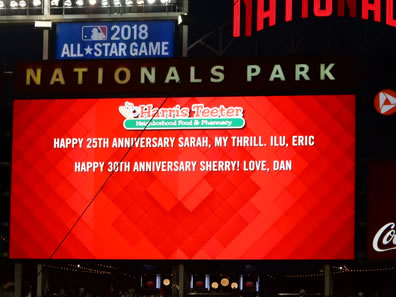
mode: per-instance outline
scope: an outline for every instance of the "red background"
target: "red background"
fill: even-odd
[[[74,161],[119,161],[128,149],[53,149],[53,138],[81,137],[136,137],[142,132],[125,130],[122,125],[124,119],[117,109],[127,101],[137,104],[153,104],[157,108],[165,98],[125,99],[14,100],[10,240],[10,258],[114,259],[352,259],[354,254],[355,116],[355,96],[346,95],[316,96],[168,98],[163,107],[184,106],[200,103],[210,106],[243,106],[246,125],[242,130],[196,130],[144,131],[141,137],[163,137],[208,136],[213,143],[215,136],[263,136],[268,144],[270,135],[315,135],[314,147],[259,147],[165,148],[132,148],[124,161],[157,161],[180,160],[191,161],[212,160],[293,160],[293,171],[184,172],[118,173],[113,175],[69,234],[68,233],[110,174],[106,172],[86,173],[74,173]]]

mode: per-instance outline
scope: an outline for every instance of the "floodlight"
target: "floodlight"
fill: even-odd
[[[132,6],[133,5],[133,1],[131,0],[125,0],[125,5],[128,6]]]
[[[95,5],[97,1],[95,0],[89,0],[89,4],[93,6],[94,5]]]
[[[76,5],[79,6],[83,6],[84,4],[84,0],[76,0]]]
[[[137,2],[137,5],[144,5],[144,0],[137,0],[136,4]]]
[[[170,279],[166,278],[163,280],[163,285],[165,286],[169,286],[171,282],[170,283]]]
[[[170,2],[170,0],[160,0],[161,4],[169,4]]]
[[[13,8],[17,8],[18,6],[18,5],[17,1],[13,0],[10,2],[10,7]]]
[[[0,1],[0,9],[4,8],[5,6],[5,5],[4,1]]]
[[[67,7],[71,7],[72,5],[72,4],[71,0],[64,0],[64,6]]]
[[[230,283],[228,278],[222,278],[220,282],[223,287],[225,287],[229,285],[229,283]]]
[[[113,5],[118,7],[121,6],[121,1],[119,0],[113,0]]]
[[[59,6],[59,0],[51,0],[51,1],[50,5],[53,6],[57,6],[55,7]]]
[[[27,5],[26,1],[25,0],[21,0],[20,2],[19,0],[19,5],[21,8],[25,8]]]
[[[238,283],[236,282],[232,282],[231,284],[231,288],[235,290],[236,289],[238,288]]]
[[[107,0],[102,0],[101,2],[101,6],[104,7],[110,6],[109,5],[109,1]]]
[[[36,22],[35,20],[35,28],[44,29],[51,29],[52,25],[52,22],[50,21],[41,21],[37,20]]]
[[[155,0],[147,0],[148,4],[154,4],[155,2]]]

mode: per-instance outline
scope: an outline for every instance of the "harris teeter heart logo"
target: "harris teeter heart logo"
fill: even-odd
[[[150,104],[136,106],[132,103],[126,101],[123,106],[119,106],[119,111],[125,118],[123,125],[126,130],[179,130],[186,129],[239,129],[245,127],[245,120],[243,116],[244,109],[241,107],[226,107],[222,105],[215,107],[208,107],[203,104],[193,104],[191,108],[178,105],[171,107],[163,107],[159,109]]]

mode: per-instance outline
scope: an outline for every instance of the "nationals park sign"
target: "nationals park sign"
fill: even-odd
[[[75,94],[82,95],[129,94],[144,94],[149,95],[156,94],[181,95],[190,93],[209,94],[254,94],[255,92],[292,93],[309,90],[314,91],[354,90],[354,70],[353,59],[345,57],[262,57],[258,58],[174,59],[150,59],[102,61],[60,61],[36,62],[17,65],[16,84],[15,89],[19,96],[52,96],[61,97]]]

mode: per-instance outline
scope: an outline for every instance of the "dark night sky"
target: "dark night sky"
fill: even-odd
[[[358,17],[354,19],[347,17],[335,17],[318,18],[312,16],[307,19],[302,19],[296,16],[300,14],[297,6],[295,14],[296,18],[291,22],[287,23],[283,21],[282,1],[278,1],[278,9],[277,24],[273,27],[266,27],[263,31],[254,33],[250,38],[243,37],[232,39],[232,0],[190,0],[189,44],[193,43],[206,34],[213,31],[212,35],[204,41],[218,50],[219,36],[219,28],[224,25],[223,30],[223,45],[233,42],[223,55],[232,56],[259,56],[282,55],[332,55],[336,54],[367,55],[392,54],[396,43],[396,29],[381,23],[376,23],[371,19],[366,21]],[[7,68],[19,60],[41,60],[42,36],[41,31],[35,30],[33,23],[21,25],[11,24],[0,24],[0,55],[2,63]],[[189,52],[189,56],[211,56],[215,55],[202,45],[198,45]],[[51,44],[54,49],[55,39],[55,25],[51,32]]]

